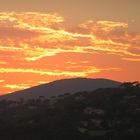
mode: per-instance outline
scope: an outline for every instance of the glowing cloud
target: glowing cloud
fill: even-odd
[[[7,75],[9,74],[13,74],[17,75],[21,74],[28,75],[31,81],[29,74],[33,74],[37,76],[32,78],[37,80],[30,85],[34,85],[40,81],[50,81],[54,80],[58,78],[73,77],[89,77],[95,73],[102,74],[106,72],[119,72],[123,69],[123,65],[117,63],[115,67],[116,59],[122,62],[136,63],[140,62],[140,51],[139,47],[140,43],[140,33],[133,33],[128,30],[129,24],[124,22],[104,21],[87,21],[71,29],[70,27],[65,26],[64,19],[62,16],[56,13],[52,14],[48,14],[36,12],[0,12],[0,77],[6,79],[7,84],[5,88],[14,89],[21,89],[27,86],[18,82],[13,84],[8,83],[9,79]],[[100,55],[96,61],[93,61],[93,57],[97,56]],[[104,60],[109,60],[111,63],[106,66],[107,61]],[[41,79],[43,75],[47,79]],[[112,58],[110,61],[110,56]]]
[[[14,85],[6,84],[5,87],[11,89],[16,89],[17,90],[29,88],[31,85],[23,84],[18,85]]]
[[[17,68],[19,69],[11,68],[0,68],[0,73],[31,73],[43,75],[58,76],[64,75],[65,76],[73,76],[84,77],[91,73],[96,73],[100,72],[104,70],[121,70],[117,68],[97,68],[93,66],[87,66],[82,68],[84,69],[81,71],[66,71],[56,70],[58,69],[54,70],[43,70],[29,69],[25,69]],[[75,67],[79,67],[78,68],[82,66],[76,66]],[[74,66],[69,67],[72,68],[74,67]]]
[[[82,53],[91,53],[94,51],[103,51],[107,53],[113,53],[117,55],[124,55],[140,57],[140,55],[130,51],[129,52],[130,48],[133,48],[133,44],[138,42],[140,40],[139,35],[132,36],[130,32],[129,34],[126,29],[127,29],[128,25],[127,23],[108,21],[96,21],[98,22],[89,21],[85,23],[80,25],[80,30],[70,32],[65,29],[62,24],[65,19],[57,14],[43,14],[35,12],[24,12],[18,13],[14,12],[8,13],[0,13],[0,27],[4,28],[4,29],[8,34],[8,31],[13,31],[9,35],[1,36],[0,43],[0,51],[13,52],[18,52],[22,55],[15,57],[24,59],[30,61],[34,61],[42,58],[47,56],[51,56],[55,55],[59,53],[69,52]],[[80,32],[85,29],[84,33]],[[130,43],[130,36],[132,40]],[[16,35],[13,37],[14,33]],[[121,28],[121,33],[120,31]],[[136,38],[138,39],[133,39]]]

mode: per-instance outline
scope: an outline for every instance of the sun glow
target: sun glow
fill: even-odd
[[[120,74],[120,80],[123,74],[123,71],[128,70],[127,75],[131,74],[131,67],[128,66],[128,64],[133,62],[136,66],[140,61],[140,51],[139,47],[140,37],[140,33],[138,32],[133,33],[128,30],[129,24],[124,22],[104,21],[96,21],[90,20],[80,24],[74,28],[72,28],[65,26],[65,21],[64,17],[56,13],[52,14],[48,14],[36,12],[0,12],[0,79],[0,83],[7,82],[5,87],[3,83],[1,87],[9,90],[10,89],[21,89],[35,85],[40,81],[50,81],[62,78],[79,77],[92,77],[108,75],[108,73],[112,73],[112,79],[116,74]],[[10,74],[13,78],[13,75],[22,75],[15,83],[9,78]],[[28,85],[21,84],[21,79],[27,84]],[[34,83],[30,83],[31,78],[33,78]],[[22,77],[23,73],[25,77]],[[27,76],[29,78],[24,78]]]

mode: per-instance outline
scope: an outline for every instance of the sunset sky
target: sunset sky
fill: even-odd
[[[124,82],[125,81],[140,81],[140,5],[140,0],[20,0],[0,0],[0,94],[4,94],[41,84],[60,79],[79,77],[98,78],[105,78]]]

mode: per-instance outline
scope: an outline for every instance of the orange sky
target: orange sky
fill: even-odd
[[[105,19],[94,20],[94,16],[90,19],[85,17],[90,14],[85,15],[84,21],[79,18],[78,22],[71,21],[71,25],[67,14],[56,11],[54,12],[50,11],[41,11],[33,9],[31,7],[26,10],[16,8],[16,2],[14,7],[6,7],[0,13],[0,94],[3,94],[48,82],[58,79],[78,77],[105,78],[121,81],[133,81],[140,80],[140,76],[139,72],[140,68],[140,32],[139,28],[135,26],[139,22],[122,21],[123,17],[117,20]],[[138,19],[134,17],[131,21]]]

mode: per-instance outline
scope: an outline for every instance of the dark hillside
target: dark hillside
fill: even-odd
[[[106,79],[97,79],[79,78],[75,78],[71,79],[67,79],[59,80],[45,84],[44,84],[27,89],[19,91],[6,95],[0,97],[0,101],[1,99],[5,99],[16,100],[22,98],[26,99],[37,98],[40,96],[44,96],[48,98],[49,97],[53,96],[57,96],[62,95],[66,93],[73,93],[81,91],[91,91],[99,88],[114,87],[115,87],[121,84],[120,82],[110,80]]]
[[[140,139],[140,87],[138,83],[128,83],[115,88],[106,88],[98,89],[94,91],[90,92],[79,92],[72,95],[66,94],[58,98],[54,98],[48,99],[42,97],[38,99],[31,99],[27,101],[20,100],[16,102],[10,101],[0,101],[0,135],[1,139],[6,140],[55,140],[111,140],[136,140]]]

